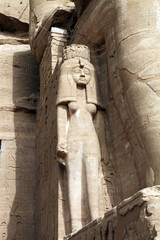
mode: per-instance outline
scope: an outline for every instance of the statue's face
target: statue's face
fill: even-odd
[[[91,73],[89,69],[84,66],[78,66],[72,69],[72,77],[73,79],[76,83],[78,85],[84,86],[88,84],[91,78]]]

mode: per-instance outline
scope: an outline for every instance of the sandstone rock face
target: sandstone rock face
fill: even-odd
[[[7,1],[3,0],[5,1],[1,1],[0,6],[0,44],[13,44],[13,45],[17,44],[28,43],[28,39],[29,19],[29,2],[25,0],[26,1]]]
[[[24,23],[29,23],[29,0],[18,0],[14,1],[10,0],[4,0],[0,2],[0,20],[2,14],[6,16],[7,17],[14,18]]]
[[[76,8],[78,12],[78,20],[74,30],[70,36],[70,43],[87,45],[91,50],[91,61],[95,68],[98,78],[98,84],[104,104],[105,132],[106,153],[111,166],[104,162],[103,183],[113,207],[139,190],[149,186],[160,184],[160,147],[160,110],[159,59],[160,49],[159,40],[160,36],[159,17],[160,3],[156,0],[127,0],[109,1],[103,0],[81,1],[75,0]],[[40,148],[37,159],[38,193],[37,197],[40,201],[37,206],[37,219],[42,219],[37,224],[38,239],[58,237],[62,239],[63,233],[68,231],[70,217],[64,205],[68,200],[62,190],[67,189],[66,172],[63,161],[58,159],[56,153],[57,138],[56,133],[57,126],[55,122],[57,117],[55,104],[57,91],[57,76],[61,61],[61,40],[52,44],[48,34],[49,30],[52,25],[64,28],[69,24],[72,15],[73,5],[65,2],[60,6],[51,1],[41,2],[31,1],[31,17],[30,40],[33,53],[37,60],[41,62],[41,87],[40,108],[38,120],[38,126],[37,143]],[[90,239],[97,237],[97,239],[104,237],[115,239],[154,239],[159,233],[159,226],[154,219],[159,218],[155,209],[159,209],[154,192],[160,189],[155,189],[148,192],[147,198],[145,192],[140,193],[106,214],[107,220],[97,221],[82,230],[77,235],[73,235],[71,239],[85,238]],[[153,193],[153,209],[149,198]],[[138,205],[130,203],[138,197]],[[56,204],[52,207],[50,195]],[[129,204],[126,211],[124,204]],[[67,218],[62,215],[67,212]],[[106,203],[110,202],[106,196]],[[143,225],[142,232],[139,226]],[[56,160],[60,161],[58,167]],[[57,202],[59,206],[57,213]],[[59,62],[56,57],[60,57]]]
[[[30,42],[33,55],[36,57],[37,61],[41,61],[47,42],[49,34],[49,30],[51,29],[51,26],[60,26],[62,25],[63,27],[68,24],[70,19],[72,15],[71,14],[74,8],[74,5],[71,0],[53,0],[49,1],[43,0],[30,0]]]
[[[87,7],[88,5],[92,0],[85,0],[87,1],[79,0],[74,0],[76,11],[78,16],[80,16],[84,11]]]
[[[84,228],[82,228],[79,232],[69,235],[64,238],[67,240],[72,240],[85,239],[90,240],[95,239],[99,240],[103,239],[124,240],[146,239],[144,240],[155,239],[159,239],[160,235],[160,223],[156,220],[159,219],[159,213],[160,205],[159,201],[160,195],[160,190],[159,186],[151,188],[145,189],[137,193],[130,198],[125,200],[116,207],[110,211],[105,214],[104,217],[100,218],[93,222],[89,224]]]
[[[117,183],[121,185],[121,198],[126,197],[138,189],[148,186],[159,184],[159,158],[160,154],[159,149],[159,125],[160,127],[159,116],[160,112],[159,105],[159,74],[156,67],[158,63],[159,53],[159,43],[158,39],[160,34],[158,17],[159,1],[153,1],[142,2],[132,0],[124,1],[111,2],[101,1],[97,6],[97,1],[92,0],[81,16],[76,26],[76,30],[73,39],[75,43],[88,44],[95,54],[94,60],[97,66],[97,70],[100,74],[100,81],[105,82],[106,90],[106,95],[103,87],[102,91],[106,100],[108,112],[108,117],[111,148],[110,156],[113,157],[113,162],[117,172],[119,172],[119,179]],[[104,71],[107,65],[107,79]],[[128,172],[124,166],[128,165]],[[124,147],[119,147],[124,142]]]
[[[0,199],[1,204],[0,213],[0,239],[35,239],[35,167],[35,126],[37,101],[39,93],[39,76],[38,65],[31,53],[28,43],[28,28],[29,16],[28,1],[1,1],[0,4],[0,60],[0,94],[1,98],[0,105],[0,190],[1,194]]]
[[[38,92],[38,77],[37,79],[38,71],[38,66],[36,66],[36,62],[32,56],[30,49],[28,45],[10,45],[6,44],[0,46],[1,52],[0,59],[1,77],[0,92],[1,96],[0,109],[5,109],[13,111],[19,108],[24,108],[35,111],[36,107],[36,95]]]
[[[23,235],[23,239],[34,239],[35,237],[34,200],[35,190],[35,107],[36,95],[38,91],[38,69],[31,53],[28,45],[6,45],[0,45],[1,56],[0,54],[0,67],[1,71],[0,86],[1,101],[0,102],[0,141],[1,145],[0,156],[0,163],[1,167],[0,175],[1,209],[0,220],[1,224],[0,231],[0,235],[2,239],[10,239],[15,238],[20,240]]]

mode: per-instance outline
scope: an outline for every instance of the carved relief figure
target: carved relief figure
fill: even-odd
[[[68,189],[71,220],[71,228],[72,232],[80,228],[90,221],[99,217],[99,211],[98,204],[99,206],[98,191],[98,165],[100,164],[101,154],[99,141],[94,124],[94,119],[98,113],[99,109],[103,109],[102,103],[98,91],[96,75],[93,65],[89,62],[90,58],[90,54],[89,50],[86,46],[73,44],[64,48],[64,62],[61,67],[60,72],[57,101],[58,127],[58,156],[64,160],[66,165],[68,182]]]

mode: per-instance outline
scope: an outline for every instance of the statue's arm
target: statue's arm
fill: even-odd
[[[58,139],[57,146],[57,153],[58,157],[62,158],[63,160],[66,157],[67,153],[67,123],[68,119],[67,114],[68,116],[68,110],[67,105],[58,105],[57,108],[57,135]]]

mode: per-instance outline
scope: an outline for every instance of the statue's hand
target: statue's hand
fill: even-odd
[[[60,142],[57,147],[57,156],[61,158],[65,158],[66,157],[68,152],[67,145],[65,142]]]

